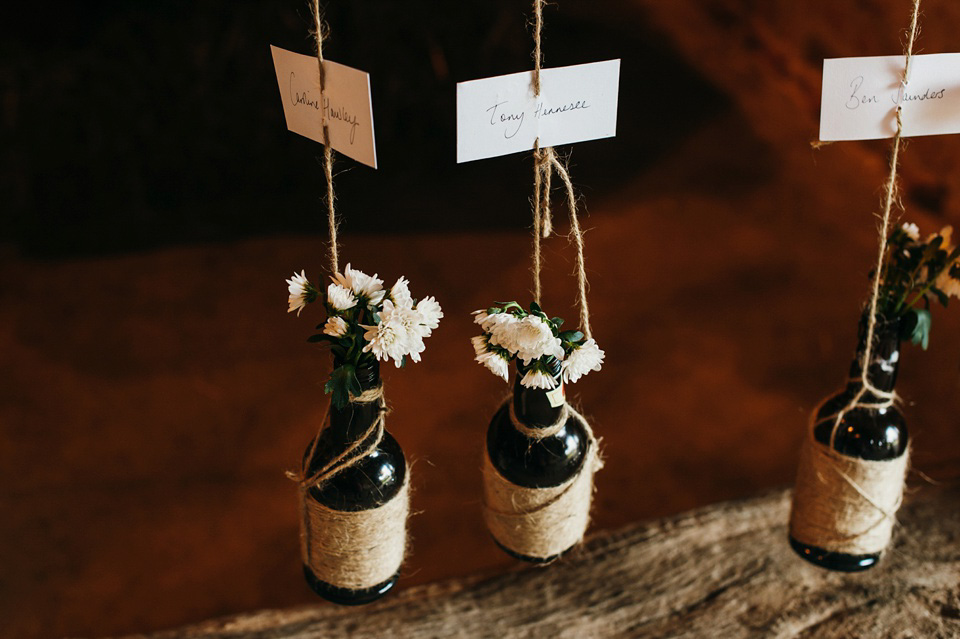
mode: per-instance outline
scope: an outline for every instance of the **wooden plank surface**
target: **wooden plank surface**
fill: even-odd
[[[913,637],[960,637],[960,516],[958,487],[922,487],[902,509],[894,545],[878,568],[854,576],[816,569],[797,558],[787,546],[785,526],[789,507],[789,491],[779,491],[745,501],[726,502],[653,523],[635,525],[593,538],[571,557],[544,568],[526,567],[492,577],[457,580],[407,589],[363,609],[321,605],[243,615],[152,635],[150,639],[304,639],[316,637],[380,638],[385,637],[549,637],[553,638],[624,637]]]

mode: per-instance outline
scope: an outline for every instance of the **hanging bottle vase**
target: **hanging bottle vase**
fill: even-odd
[[[593,473],[603,465],[598,456],[598,445],[586,421],[565,400],[559,361],[554,361],[553,374],[557,384],[554,390],[526,388],[519,382],[526,368],[518,360],[518,371],[513,393],[496,412],[488,430],[483,458],[484,494],[484,516],[487,526],[498,545],[515,558],[537,563],[545,563],[554,560],[581,540],[587,527],[593,488]]]
[[[402,448],[384,427],[385,408],[378,361],[357,367],[356,375],[362,392],[341,409],[331,405],[328,423],[305,454],[303,475],[307,478],[301,485],[301,553],[306,581],[317,594],[331,601],[342,604],[364,604],[379,598],[391,589],[397,580],[406,545],[406,521],[409,509],[408,470]]]
[[[900,351],[900,320],[877,316],[868,379],[881,396],[866,390],[852,408],[851,403],[863,389],[862,372],[863,355],[866,348],[867,317],[865,313],[860,323],[858,351],[845,389],[824,401],[812,414],[809,432],[802,449],[791,511],[789,540],[792,547],[801,557],[816,565],[837,571],[852,572],[866,570],[877,563],[890,540],[896,512],[900,505],[908,459],[908,433],[905,421],[892,398],[898,370]]]

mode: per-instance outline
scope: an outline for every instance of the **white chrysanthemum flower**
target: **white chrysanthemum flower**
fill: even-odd
[[[960,280],[950,275],[951,268],[947,268],[940,273],[935,282],[935,286],[947,296],[960,298]]]
[[[510,352],[512,355],[517,353],[519,346],[517,339],[517,334],[521,320],[509,313],[497,313],[487,317],[481,326],[489,335],[489,339],[490,343],[498,346]]]
[[[328,286],[327,293],[327,302],[332,308],[338,311],[343,311],[354,307],[357,303],[357,298],[351,290],[339,284],[332,283]]]
[[[913,241],[919,241],[919,229],[917,225],[913,223],[905,223],[901,226],[903,231],[907,236],[907,237]]]
[[[421,362],[421,353],[425,351],[425,344],[422,337],[418,333],[414,333],[407,336],[408,349],[406,354],[409,355],[413,362]]]
[[[591,371],[600,371],[605,354],[598,346],[593,338],[586,341],[568,355],[566,360],[561,365],[562,380],[566,383],[574,383]]]
[[[401,276],[392,287],[390,291],[390,299],[398,306],[409,308],[413,307],[413,301],[409,289],[409,282],[405,277]]]
[[[338,273],[333,276],[334,281],[342,287],[350,289],[359,297],[365,297],[371,306],[378,305],[383,299],[385,295],[385,291],[383,291],[383,280],[379,279],[376,274],[372,276],[366,274],[361,271],[351,268],[350,264],[348,263],[342,275]]]
[[[513,321],[517,321],[515,316],[507,312],[503,312],[492,314],[488,314],[486,310],[481,309],[473,312],[475,316],[474,323],[480,325],[483,330],[487,332],[492,332],[493,327],[503,323],[509,323]]]
[[[487,339],[487,335],[480,335],[471,338],[471,344],[473,345],[475,352],[475,356],[478,358],[489,351]]]
[[[420,320],[421,326],[420,331],[423,337],[427,337],[431,335],[433,329],[437,328],[439,324],[439,320],[444,317],[441,307],[434,297],[430,296],[422,299],[416,304],[416,309],[420,314]]]
[[[508,366],[509,360],[502,355],[492,351],[488,351],[481,353],[477,353],[476,361],[480,363],[493,373],[506,381],[509,381],[509,373]]]
[[[543,372],[537,368],[530,368],[521,380],[521,384],[525,387],[530,388],[550,390],[554,389],[557,385],[557,381],[553,376]]]
[[[295,273],[291,279],[287,279],[288,289],[288,312],[297,311],[298,316],[304,307],[315,298],[315,291],[305,275],[305,270],[302,270],[299,274]]]
[[[393,324],[383,323],[373,326],[361,325],[366,331],[363,338],[369,343],[363,348],[363,352],[372,352],[377,359],[385,361],[393,359],[397,367],[401,366],[402,360],[409,350],[402,329]]]
[[[538,316],[528,315],[514,324],[511,331],[511,335],[515,348],[517,357],[526,364],[545,355],[551,355],[559,360],[563,359],[564,355],[561,341],[553,333],[548,323]]]
[[[331,316],[324,325],[323,333],[333,337],[341,337],[347,333],[348,325],[342,317],[336,316]]]
[[[397,346],[391,351],[391,356],[400,366],[400,360],[405,355],[409,355],[414,362],[420,362],[420,354],[426,349],[420,331],[421,315],[417,310],[396,305],[390,299],[384,299],[383,308],[380,314],[380,327],[385,327],[392,331],[391,339],[396,339]]]

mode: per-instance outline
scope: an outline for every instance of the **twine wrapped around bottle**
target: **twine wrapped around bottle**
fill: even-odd
[[[328,508],[309,496],[306,488],[301,488],[300,498],[303,515],[301,522],[301,559],[319,580],[340,588],[359,590],[374,587],[391,579],[399,571],[404,559],[406,544],[406,523],[409,511],[409,466],[401,490],[391,499],[378,508],[359,511],[340,511]]]
[[[808,434],[802,447],[790,518],[790,536],[798,542],[832,552],[860,555],[880,554],[889,544],[903,494],[903,486],[909,459],[909,449],[897,458],[877,461],[860,459],[845,455],[815,440],[813,432],[819,407],[812,414]]]
[[[602,468],[603,464],[599,454],[599,446],[587,421],[572,407],[566,404],[556,423],[539,430],[556,433],[562,428],[568,418],[575,418],[585,426],[588,442],[587,449],[580,468],[574,476],[558,486],[542,488],[532,488],[520,486],[504,478],[493,465],[485,446],[483,456],[484,499],[483,514],[488,530],[502,546],[519,555],[545,561],[555,558],[578,543],[583,537],[589,522],[589,514],[592,498],[594,473]],[[511,410],[511,418],[516,426],[519,422]],[[505,401],[512,406],[512,396]]]

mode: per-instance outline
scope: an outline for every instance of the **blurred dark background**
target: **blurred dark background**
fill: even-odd
[[[321,232],[319,147],[286,132],[268,44],[311,54],[312,15],[305,3],[211,2],[65,4],[53,11],[46,5],[28,10],[22,18],[5,21],[0,45],[3,137],[2,191],[6,210],[0,236],[30,255],[47,257],[118,252],[189,242],[203,242],[282,233]],[[325,49],[331,59],[370,72],[380,169],[374,173],[345,158],[338,166],[337,189],[346,232],[374,230],[389,232],[522,227],[528,222],[524,196],[530,189],[527,160],[519,155],[460,167],[454,163],[456,82],[530,69],[530,37],[525,4],[509,0],[448,4],[359,0],[347,3],[328,3],[326,19],[333,27]],[[615,185],[654,157],[682,131],[722,107],[723,97],[676,58],[656,33],[607,19],[583,5],[564,13],[550,6],[544,47],[548,67],[623,57],[622,98],[617,139],[581,146],[575,155],[576,179],[596,190]],[[675,97],[671,102],[649,99],[646,87]],[[449,192],[457,192],[456,206],[450,210]],[[661,124],[650,130],[643,123],[652,119]]]
[[[321,313],[286,314],[285,278],[302,269],[318,283],[326,266],[321,146],[286,130],[268,45],[312,53],[307,2],[192,2],[32,4],[0,23],[0,637],[102,636],[146,632],[257,609],[319,603],[304,583],[298,562],[296,494],[283,472],[293,465],[323,419],[329,354],[304,342]],[[606,465],[598,477],[591,529],[595,533],[792,483],[809,410],[845,380],[876,249],[876,213],[890,142],[837,143],[816,151],[822,58],[897,54],[911,9],[909,0],[560,0],[545,9],[544,53],[547,67],[622,58],[618,137],[563,148],[582,199],[594,334],[608,355],[603,368],[568,390],[606,445]],[[528,299],[531,156],[520,154],[457,165],[455,161],[455,82],[531,69],[530,2],[328,1],[328,58],[370,72],[380,170],[338,159],[336,187],[343,221],[341,259],[387,280],[407,276],[414,296],[435,295],[447,314],[417,367],[384,368],[392,431],[413,463],[412,549],[397,588],[516,567],[489,539],[480,516],[479,450],[485,428],[507,387],[472,361],[470,312],[500,299]],[[960,476],[960,315],[956,299],[948,310],[935,309],[930,350],[905,347],[898,385],[913,440],[911,492]],[[901,157],[904,215],[927,233],[960,221],[960,141],[955,135],[910,139]],[[544,303],[552,315],[576,317],[566,212],[555,193],[557,235],[545,243]],[[954,51],[960,3],[925,3],[918,53]]]

